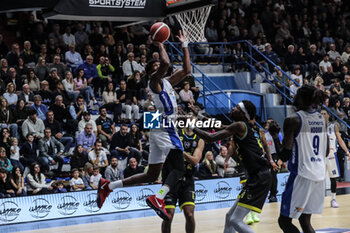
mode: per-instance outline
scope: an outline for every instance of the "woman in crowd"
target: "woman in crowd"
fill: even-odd
[[[75,90],[75,84],[74,82],[72,73],[70,71],[66,71],[65,74],[65,79],[62,80],[63,85],[65,90],[68,94],[70,101],[75,102],[80,92],[79,90]]]
[[[117,99],[117,95],[113,84],[111,81],[107,86],[105,90],[102,95],[103,99],[103,107],[104,107],[109,111],[113,111],[114,117],[113,119],[115,123],[118,123],[118,121],[122,112],[122,106],[120,102],[119,104],[119,99]]]
[[[141,155],[144,160],[148,161],[148,158],[149,154],[147,151],[143,150],[142,142],[141,141],[142,137],[142,133],[138,130],[138,128],[136,124],[131,124],[130,137],[130,146],[134,149],[135,149],[138,154]]]
[[[147,98],[147,94],[145,88],[146,88],[141,80],[141,73],[137,70],[133,72],[133,73],[127,80],[127,85],[128,89],[133,91],[133,96],[135,96],[139,104],[142,100],[148,99]]]
[[[16,123],[14,123],[13,115],[12,110],[8,107],[8,103],[6,99],[4,97],[0,97],[0,124],[1,128],[9,128],[11,132],[11,136],[13,137],[17,137],[17,132],[18,127]]]
[[[90,190],[93,188],[90,185],[90,179],[93,174],[93,165],[89,162],[84,165],[84,169],[82,177],[84,183],[85,189],[86,190]]]
[[[15,190],[16,194],[16,196],[26,196],[27,194],[24,185],[24,178],[19,167],[15,166],[12,171],[11,183]]]
[[[46,64],[46,60],[44,58],[40,57],[39,56],[38,62],[35,68],[35,73],[39,79],[41,81],[46,80],[46,79],[49,75],[49,69]]]
[[[215,160],[214,162],[214,157],[212,152],[211,151],[207,151],[203,160],[199,167],[198,176],[201,179],[207,179],[214,178],[218,176],[217,170],[217,166]]]
[[[73,154],[71,158],[70,165],[71,165],[71,169],[73,169],[75,168],[81,171],[83,171],[83,169],[86,163],[89,161],[88,158],[87,152],[84,150],[83,146],[79,144],[79,145],[76,146]]]
[[[6,91],[3,95],[3,97],[7,100],[8,104],[10,107],[14,107],[16,104],[18,100],[18,97],[16,93],[15,92],[15,87],[13,83],[11,82],[9,82],[6,87]]]
[[[32,92],[36,92],[40,90],[40,81],[38,77],[36,75],[33,69],[30,69],[28,73],[27,77],[24,82],[24,83],[29,85],[30,89]]]
[[[21,129],[22,123],[27,119],[28,115],[28,108],[29,107],[25,106],[25,101],[23,99],[19,99],[17,102],[16,106],[13,111],[13,117],[14,121],[19,127],[19,129]]]
[[[76,78],[74,78],[75,87],[75,91],[79,91],[84,97],[85,100],[88,105],[90,104],[90,100],[93,100],[94,104],[96,102],[93,90],[90,86],[87,85],[87,81],[84,76],[84,69],[78,69]]]
[[[28,70],[26,66],[24,66],[24,62],[22,57],[19,57],[18,60],[18,65],[17,65],[14,67],[18,76],[22,79],[22,80],[26,78],[28,71]]]
[[[10,173],[12,171],[13,167],[10,160],[7,157],[5,148],[1,147],[0,148],[0,168],[4,168],[7,172],[8,173]]]
[[[39,163],[35,162],[31,165],[30,169],[30,173],[27,176],[27,181],[28,187],[27,185],[28,190],[28,194],[34,194],[32,195],[43,194],[48,194],[53,188],[51,185],[51,183],[47,184],[46,183],[45,179],[45,175],[41,172]]]
[[[11,141],[10,140],[10,133],[8,129],[9,128],[2,128],[0,132],[0,147],[5,148],[7,156],[11,155],[10,154]]]

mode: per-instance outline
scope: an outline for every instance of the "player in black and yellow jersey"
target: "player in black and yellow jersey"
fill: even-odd
[[[198,137],[193,131],[187,128],[184,128],[179,130],[178,134],[183,144],[184,149],[184,153],[186,172],[182,180],[183,181],[178,182],[177,188],[172,190],[165,196],[165,208],[167,212],[170,217],[170,221],[163,221],[162,226],[162,233],[166,233],[171,232],[171,225],[175,210],[176,204],[178,202],[181,211],[183,210],[186,221],[186,233],[195,233],[195,221],[194,216],[195,196],[194,175],[196,170],[196,166],[201,159],[205,144],[203,140]],[[162,173],[163,177],[167,177],[167,175],[172,168],[172,157],[173,156],[169,155],[164,165]]]

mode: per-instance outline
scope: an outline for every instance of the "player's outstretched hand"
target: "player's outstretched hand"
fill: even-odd
[[[185,38],[182,31],[183,30],[179,30],[179,35],[176,36],[178,40],[182,43],[186,42],[185,41]]]
[[[153,43],[156,47],[160,47],[163,46],[163,43],[158,41],[153,41]]]

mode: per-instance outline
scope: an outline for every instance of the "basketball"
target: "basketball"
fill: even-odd
[[[154,24],[153,24],[150,30],[150,34],[153,41],[162,42],[167,41],[170,35],[170,29],[167,24],[166,24],[162,22],[158,22]]]

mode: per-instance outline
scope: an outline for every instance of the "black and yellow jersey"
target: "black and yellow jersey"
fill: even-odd
[[[200,139],[197,134],[194,133],[191,135],[186,134],[185,130],[180,128],[178,134],[183,145],[184,151],[191,155],[193,155],[194,152],[197,146]],[[186,159],[185,158],[186,174],[189,175],[193,176],[195,172],[195,168],[192,164],[188,163]]]

